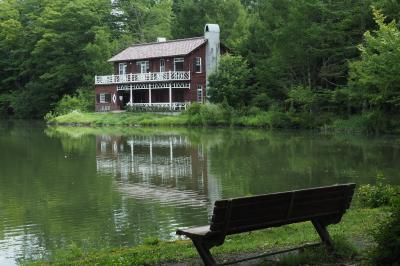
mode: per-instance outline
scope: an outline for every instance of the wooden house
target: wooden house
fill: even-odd
[[[185,109],[192,102],[204,103],[207,93],[207,77],[217,69],[220,53],[219,25],[214,24],[206,24],[204,30],[204,36],[200,37],[174,40],[168,41],[164,38],[158,38],[157,42],[133,45],[107,60],[114,64],[114,74],[105,76],[95,76],[96,111],[105,111],[122,110],[127,106],[148,108],[154,110],[161,109],[180,110]]]

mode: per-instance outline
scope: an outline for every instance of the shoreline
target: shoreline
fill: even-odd
[[[165,241],[150,237],[144,240],[144,243],[133,247],[107,248],[100,250],[84,250],[74,245],[57,252],[48,258],[42,260],[22,261],[22,265],[144,265],[197,265],[200,261],[197,253],[190,240],[183,240]],[[212,249],[219,262],[225,262],[234,259],[246,257],[246,255],[296,246],[320,240],[311,223],[305,222],[296,224],[263,230],[255,231],[227,237],[224,245]],[[355,262],[359,262],[366,259],[362,255],[366,249],[372,245],[372,239],[369,233],[375,226],[377,222],[381,221],[388,215],[388,210],[384,207],[372,209],[353,206],[344,216],[341,222],[327,227],[337,245],[338,252],[345,249],[353,253],[344,258],[331,257],[333,266],[342,260]],[[309,250],[309,256],[314,257],[324,262],[326,258],[319,253],[324,252],[324,247]],[[278,259],[292,258],[293,255],[287,253]],[[260,265],[269,265],[262,261],[255,261]]]
[[[303,126],[287,120],[287,117],[280,117],[285,113],[273,112],[264,112],[257,114],[223,117],[225,115],[209,113],[199,113],[192,114],[188,112],[184,112],[174,115],[144,112],[142,113],[122,112],[114,113],[85,112],[73,111],[69,113],[53,117],[47,117],[45,121],[47,125],[54,126],[89,127],[125,127],[129,128],[148,127],[170,127],[193,128],[226,128],[249,129],[278,130],[301,130],[314,131],[322,133],[332,133],[361,135],[377,135],[377,132],[366,132],[358,128],[344,127],[336,127],[333,125],[311,126]],[[383,134],[398,135],[400,132],[382,132]]]

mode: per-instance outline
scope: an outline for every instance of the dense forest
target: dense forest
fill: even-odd
[[[204,23],[218,23],[221,28],[221,38],[230,51],[230,55],[222,57],[219,72],[211,78],[210,100],[242,113],[273,112],[280,113],[280,120],[288,120],[291,126],[311,128],[323,125],[350,123],[369,128],[391,131],[398,127],[396,117],[400,107],[400,32],[397,22],[400,18],[400,2],[395,0],[171,0],[1,0],[0,5],[0,110],[1,116],[11,116],[19,118],[42,118],[46,113],[58,108],[61,102],[74,103],[89,111],[93,103],[93,76],[111,73],[112,67],[107,61],[110,56],[132,44],[153,41],[160,35],[169,39],[202,36]]]

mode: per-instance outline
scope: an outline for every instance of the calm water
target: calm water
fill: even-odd
[[[252,130],[152,129],[133,129],[48,128],[39,122],[0,122],[0,265],[14,264],[16,258],[35,258],[45,256],[51,251],[73,244],[88,248],[135,245],[147,237],[171,239],[177,227],[207,224],[214,200],[222,198],[250,195],[354,181],[359,184],[374,182],[377,173],[383,173],[391,183],[400,183],[400,140],[392,137],[329,136],[310,133],[289,132],[283,133]]]

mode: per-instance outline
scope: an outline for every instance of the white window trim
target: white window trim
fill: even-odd
[[[126,73],[127,71],[127,63],[119,63],[119,67],[118,72],[119,75],[124,75],[128,73]]]
[[[177,62],[181,62],[184,63],[184,58],[174,58],[174,71],[176,71],[176,64]]]
[[[137,64],[140,68],[140,73],[149,73],[149,71],[147,72],[143,72],[143,66],[145,67],[145,71],[149,70],[149,61],[138,61]]]
[[[195,68],[197,68],[198,64],[197,65],[198,61],[196,60],[199,60],[199,67],[200,71],[196,71],[195,73],[202,73],[202,58],[200,57],[196,57],[195,62],[196,66],[195,64]]]
[[[165,72],[165,59],[160,59],[160,72]]]
[[[197,86],[197,96],[196,94],[197,98],[197,102],[201,102],[199,103],[203,102],[203,86],[199,84]],[[200,96],[199,94],[200,91]]]
[[[100,93],[99,100],[100,98],[100,103],[107,103],[105,100],[105,93]]]

